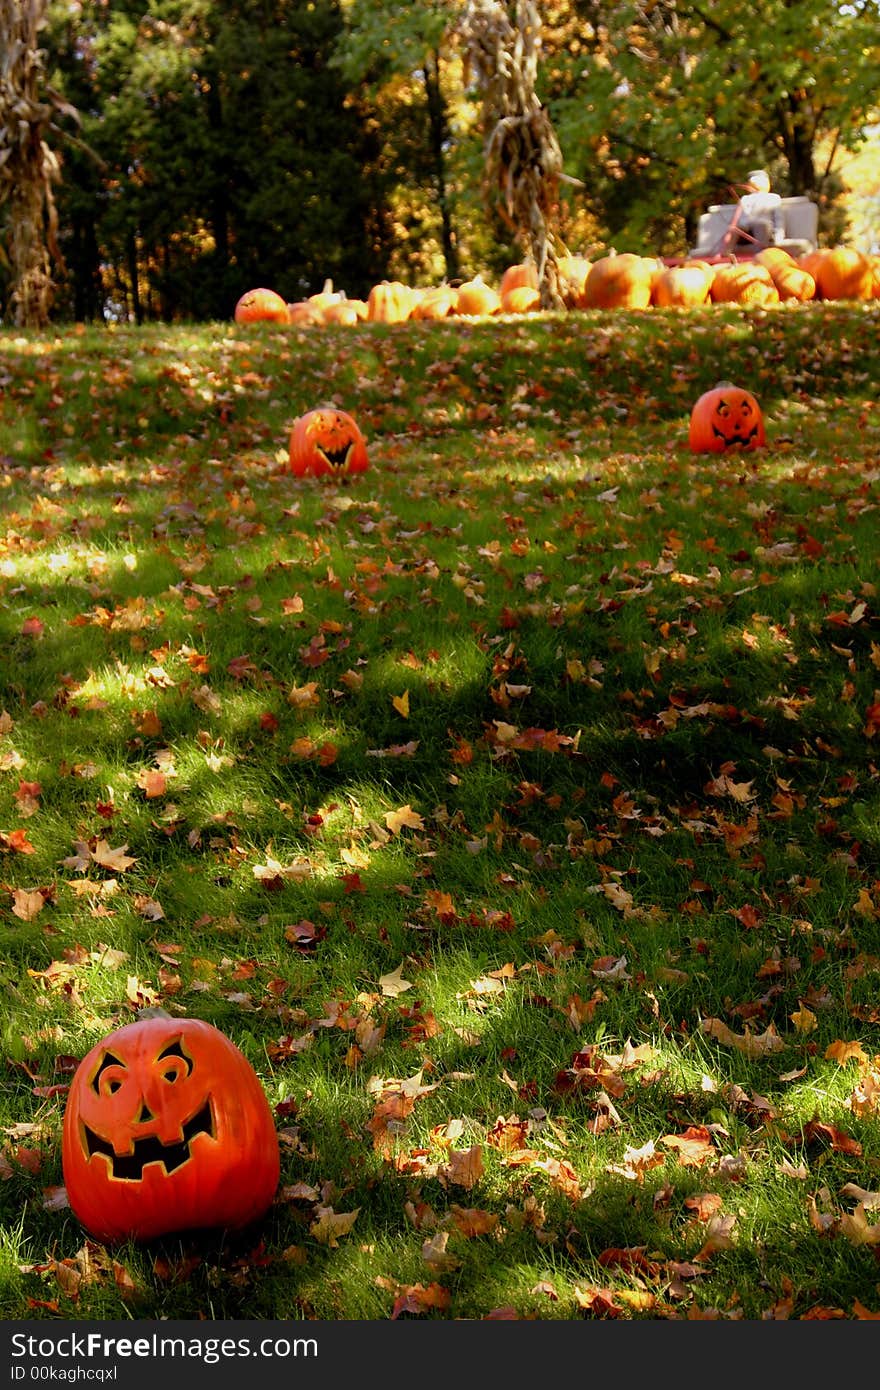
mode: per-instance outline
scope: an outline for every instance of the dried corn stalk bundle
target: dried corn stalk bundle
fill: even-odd
[[[61,174],[57,157],[45,139],[53,127],[53,115],[56,110],[75,115],[72,108],[44,87],[44,51],[38,47],[38,36],[46,21],[47,0],[0,0],[0,204],[7,203],[8,232],[5,250],[12,272],[11,302],[16,326],[41,327],[47,323],[54,290],[51,261],[62,262],[57,240],[58,220],[53,189]]]
[[[535,93],[541,26],[540,14],[533,0],[516,0],[513,20],[503,0],[469,0],[458,29],[463,42],[465,69],[468,80],[473,80],[481,96],[486,162],[485,176],[487,196],[524,244],[537,266],[542,306],[548,308],[561,307],[552,231],[563,164],[560,147],[549,117]]]

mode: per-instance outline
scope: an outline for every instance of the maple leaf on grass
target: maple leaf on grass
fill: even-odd
[[[331,1206],[319,1206],[316,1210],[315,1219],[309,1227],[310,1233],[315,1239],[331,1248],[336,1248],[341,1237],[349,1234],[359,1213],[360,1207],[348,1213],[337,1213]]]
[[[116,848],[112,848],[106,840],[100,839],[90,852],[93,861],[103,867],[111,869],[115,872],[124,872],[138,861],[127,853],[128,845],[124,844]]]
[[[771,1022],[762,1034],[737,1034],[718,1018],[703,1018],[700,1024],[700,1031],[725,1045],[730,1046],[752,1058],[759,1058],[773,1054],[782,1050],[786,1045]]]
[[[379,983],[384,996],[394,998],[413,987],[412,983],[402,977],[403,963],[393,971],[379,978]]]

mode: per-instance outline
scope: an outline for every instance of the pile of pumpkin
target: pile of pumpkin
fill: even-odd
[[[609,254],[592,261],[572,254],[558,259],[559,281],[564,304],[571,309],[645,309],[651,306],[689,308],[715,303],[769,306],[788,301],[833,300],[866,300],[880,298],[880,256],[867,255],[848,247],[820,248],[796,259],[782,248],[769,247],[750,259],[711,263],[697,258],[675,265],[633,253]],[[382,323],[530,313],[542,307],[535,265],[525,262],[507,267],[496,290],[479,275],[457,286],[444,284],[423,289],[412,288],[396,280],[373,285],[366,300],[350,299],[328,281],[322,291],[291,304],[270,289],[255,289],[240,298],[235,311],[236,323],[264,320],[297,325],[354,324],[365,321]]]

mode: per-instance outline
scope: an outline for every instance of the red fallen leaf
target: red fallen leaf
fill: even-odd
[[[853,1303],[852,1317],[857,1320],[880,1320],[880,1311],[872,1312],[868,1309],[857,1299]]]
[[[345,894],[358,893],[366,893],[366,888],[358,872],[341,873],[341,876]]]
[[[37,802],[42,792],[42,785],[38,782],[29,782],[21,780],[17,788],[13,793],[14,799],[20,804],[26,804],[29,808],[31,803]]]
[[[606,1268],[618,1268],[628,1273],[636,1273],[651,1279],[659,1278],[663,1272],[663,1266],[658,1262],[647,1258],[644,1253],[645,1246],[637,1247],[608,1248],[600,1253],[597,1258],[599,1264]]]
[[[227,666],[227,671],[235,680],[242,680],[251,675],[257,674],[258,668],[247,653],[232,659]]]
[[[745,904],[743,907],[732,912],[731,915],[741,923],[746,929],[754,929],[760,926],[762,920],[760,915],[751,904]]]
[[[269,711],[265,711],[260,715],[259,726],[263,731],[275,733],[279,727],[279,722],[275,715]]]
[[[404,1313],[419,1315],[433,1309],[446,1310],[450,1307],[451,1296],[448,1290],[435,1282],[426,1286],[419,1284],[405,1286],[395,1299],[391,1315],[392,1321]]]
[[[486,1314],[483,1320],[520,1320],[520,1316],[516,1309],[510,1305],[505,1305],[495,1308]]]
[[[699,1167],[718,1155],[711,1139],[709,1130],[704,1126],[690,1126],[680,1135],[665,1135],[660,1142],[677,1151],[678,1161],[681,1165]]]
[[[32,854],[36,852],[35,847],[30,843],[27,833],[24,829],[17,829],[9,832],[0,832],[0,849],[10,850],[24,854]]]
[[[153,799],[164,796],[167,790],[167,779],[164,773],[155,769],[140,769],[136,779],[136,784],[144,793],[147,799]]]
[[[855,1156],[861,1156],[863,1150],[860,1142],[854,1139],[832,1125],[814,1119],[806,1123],[801,1132],[801,1140],[805,1146],[814,1145],[820,1145],[830,1147],[833,1151],[845,1153]]]
[[[454,1225],[461,1235],[468,1239],[491,1233],[497,1226],[500,1218],[497,1213],[492,1213],[480,1209],[464,1208],[452,1203],[450,1212]]]
[[[29,617],[24,620],[21,629],[21,636],[38,637],[44,632],[44,623],[37,617]]]
[[[301,919],[298,923],[287,926],[284,930],[285,939],[295,945],[301,950],[308,950],[327,936],[327,927],[318,927],[312,922],[306,919]]]
[[[573,1291],[579,1309],[586,1313],[590,1313],[598,1317],[613,1319],[620,1317],[623,1310],[615,1303],[615,1294],[613,1290],[600,1289],[596,1286],[589,1286],[584,1289],[576,1285]]]

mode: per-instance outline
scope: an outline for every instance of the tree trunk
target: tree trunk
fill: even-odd
[[[458,277],[460,268],[457,244],[451,218],[451,212],[447,190],[444,152],[448,126],[446,107],[440,83],[440,66],[439,55],[435,49],[433,56],[433,70],[429,61],[425,64],[424,75],[429,121],[431,150],[434,163],[438,202],[441,219],[441,235],[445,266],[446,279],[452,281]]]

